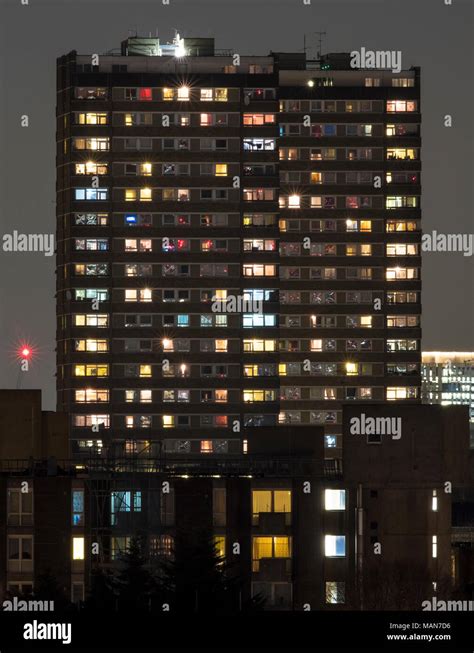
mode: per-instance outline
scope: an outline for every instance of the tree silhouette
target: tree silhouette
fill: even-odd
[[[160,582],[165,598],[170,604],[170,608],[180,613],[203,613],[226,614],[238,612],[241,608],[241,579],[233,573],[232,566],[226,563],[225,558],[219,554],[215,540],[206,532],[179,534],[175,539],[172,558],[162,562],[160,572]]]
[[[135,536],[130,539],[130,544],[126,551],[119,556],[119,568],[113,578],[112,585],[114,593],[117,598],[118,609],[137,610],[150,610],[152,599],[158,597],[160,593],[156,579],[148,569],[147,560],[144,554],[145,548],[145,540],[143,536]]]
[[[33,593],[35,600],[54,601],[55,610],[63,610],[70,607],[71,603],[68,598],[64,589],[59,585],[58,581],[51,568],[46,568],[43,572],[39,574],[35,582]]]

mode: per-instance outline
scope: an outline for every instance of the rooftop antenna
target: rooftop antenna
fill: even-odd
[[[322,55],[322,49],[323,37],[326,36],[326,31],[318,31],[314,33],[318,35],[318,42],[319,46],[317,56],[318,59],[321,59]]]
[[[304,34],[304,51],[310,60],[316,58],[316,60],[320,60],[322,55],[322,50],[323,38],[327,33],[324,31],[316,31],[318,32],[313,32],[308,35]],[[314,41],[316,40],[318,44],[318,49],[316,52],[316,57],[314,57],[314,50],[315,52]]]

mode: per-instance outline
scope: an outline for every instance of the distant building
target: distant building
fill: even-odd
[[[444,406],[457,405],[468,405],[471,428],[471,446],[474,446],[474,352],[452,352],[422,352],[422,402],[430,404],[440,404]]]

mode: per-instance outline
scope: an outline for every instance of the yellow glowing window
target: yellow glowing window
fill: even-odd
[[[173,428],[175,423],[175,419],[173,415],[163,415],[162,418],[163,428]]]
[[[361,327],[371,328],[372,326],[372,316],[360,316],[360,323]]]
[[[139,370],[139,375],[141,378],[145,377],[151,377],[152,375],[152,366],[148,364],[141,364]]]
[[[284,513],[291,513],[291,490],[252,490],[252,511],[254,515],[267,512]]]
[[[78,123],[81,124],[99,125],[103,125],[107,124],[107,113],[80,113],[78,119]]]
[[[243,393],[243,401],[246,402],[260,402],[264,401],[264,391],[262,390],[244,390]]]
[[[244,368],[244,376],[251,377],[258,376],[258,365],[245,365]]]
[[[386,392],[386,400],[393,400],[414,398],[416,393],[412,392],[412,388],[404,387],[387,387]]]
[[[310,343],[311,345],[311,351],[322,351],[322,340],[320,339],[311,339]]]
[[[223,289],[216,289],[215,293],[213,296],[213,301],[225,301],[227,298],[227,290]]]
[[[81,339],[76,342],[76,351],[103,352],[108,352],[108,341],[104,339],[105,340],[87,339]]]
[[[108,376],[109,370],[109,365],[75,365],[74,370],[74,376]]]
[[[141,175],[146,176],[151,176],[152,172],[152,164],[147,162],[148,163],[142,163],[140,167]]]
[[[140,190],[140,201],[151,201],[152,199],[152,189],[150,188],[143,188],[141,189]]]
[[[98,164],[92,161],[84,163],[79,163],[75,165],[75,173],[79,175],[87,174],[88,175],[102,175],[107,173],[107,164]]]
[[[174,100],[174,89],[167,88],[163,88],[162,93],[162,97],[164,101],[170,101]]]
[[[227,101],[228,99],[228,89],[226,88],[216,88],[214,91],[214,97],[215,101]]]
[[[286,376],[287,374],[287,365],[284,363],[280,363],[278,367],[279,372],[279,376]]]
[[[84,560],[85,555],[85,542],[84,537],[73,537],[73,549],[72,554],[73,560]]]
[[[311,172],[311,177],[310,179],[312,184],[318,184],[322,183],[322,173],[318,172]]]
[[[361,220],[360,223],[360,231],[363,232],[371,232],[371,224],[372,224],[370,220]]]
[[[228,341],[223,339],[216,339],[215,342],[215,351],[218,352],[227,352]]]
[[[273,493],[273,498],[274,502],[273,507],[273,512],[280,513],[291,513],[291,490],[275,490]]]
[[[407,159],[412,160],[416,158],[416,153],[415,149],[409,148],[387,148],[387,159],[405,160]]]
[[[357,244],[350,244],[346,245],[346,256],[353,256],[357,255]]]
[[[136,201],[137,197],[137,190],[135,189],[125,189],[125,201]]]
[[[226,545],[226,540],[225,536],[214,536],[215,553],[220,557],[218,558],[223,558],[225,557]]]
[[[360,247],[360,252],[362,256],[371,256],[372,252],[372,246],[369,244],[361,244]]]
[[[133,126],[134,124],[134,119],[132,114],[128,113],[129,114],[125,114],[125,125],[128,126]]]
[[[109,399],[109,391],[105,389],[100,389],[89,388],[82,390],[75,390],[75,399],[76,403],[84,403],[107,402]]]
[[[263,558],[269,558],[273,557],[273,537],[253,537],[253,560],[257,561]]]
[[[264,340],[254,339],[252,340],[243,340],[243,350],[247,352],[256,352],[271,351],[275,351],[276,340]]]
[[[259,560],[266,558],[287,558],[291,557],[291,537],[277,536],[275,537],[253,537],[253,560],[258,563]],[[254,571],[258,571],[258,565],[256,570],[254,566]]]
[[[356,363],[347,362],[345,366],[346,370],[346,375],[350,376],[357,375],[358,375],[358,364]]]
[[[216,164],[215,167],[215,176],[227,176],[227,172],[228,168],[227,164]]]
[[[267,512],[272,512],[272,492],[269,490],[253,490],[252,493],[252,510],[253,514],[257,514]]]

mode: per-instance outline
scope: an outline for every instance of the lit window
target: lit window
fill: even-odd
[[[227,176],[228,172],[227,173],[228,168],[227,164],[216,164],[215,167],[215,176]]]
[[[141,364],[139,368],[139,376],[142,378],[148,378],[152,376],[152,366],[148,364]]]
[[[346,496],[345,490],[333,489],[325,489],[325,510],[330,511],[334,511],[345,510]]]
[[[152,89],[150,88],[140,88],[139,91],[139,100],[142,101],[151,101],[152,99]]]
[[[200,452],[203,453],[212,453],[213,451],[213,444],[212,440],[204,440],[200,442]]]
[[[226,544],[226,540],[225,536],[214,536],[214,540],[215,550],[216,554],[223,563],[223,558],[225,558]]]
[[[140,190],[139,197],[140,201],[152,201],[152,192],[151,188],[141,188]]]
[[[339,535],[325,535],[325,557],[344,557],[346,554],[346,540],[345,536]]]
[[[84,490],[72,490],[72,526],[79,526],[83,524],[84,518]]]
[[[432,511],[437,511],[438,509],[438,503],[437,490],[433,490],[432,495]]]
[[[346,375],[350,376],[354,375],[358,375],[358,364],[356,363],[347,362],[345,365],[346,373]]]
[[[228,92],[227,88],[218,88],[214,89],[214,97],[215,101],[227,101],[228,99]]]
[[[400,387],[386,387],[386,400],[395,400],[412,399],[417,397],[417,388],[411,387],[404,386]]]
[[[172,415],[164,415],[163,414],[162,419],[163,428],[173,428],[175,424],[175,417]]]
[[[187,86],[182,86],[177,89],[177,97],[178,101],[189,101],[190,97],[190,88]]]
[[[252,569],[254,572],[258,572],[260,568],[260,560],[270,558],[291,558],[291,538],[286,536],[266,537],[259,537],[253,537],[252,556],[253,562]]]
[[[213,99],[213,89],[201,89],[200,92],[200,97],[201,101],[212,101]]]
[[[325,581],[325,600],[326,604],[345,604],[345,581]]]
[[[437,558],[437,537],[438,536],[434,535],[432,537],[432,558]]]
[[[261,513],[282,513],[290,515],[292,511],[291,502],[291,490],[285,490],[252,490],[252,507],[253,521],[254,525],[258,524],[258,518]]]
[[[288,198],[288,207],[293,209],[298,208],[300,208],[300,196],[295,194],[296,195],[290,195]]]
[[[73,537],[73,560],[84,560],[85,546],[85,541],[84,537]]]
[[[174,351],[174,347],[173,340],[165,338],[165,339],[162,340],[163,351],[168,352],[172,352]]]

